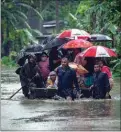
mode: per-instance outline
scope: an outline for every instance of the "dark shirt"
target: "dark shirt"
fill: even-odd
[[[87,57],[89,58],[86,58],[87,64],[83,67],[86,68],[88,70],[90,75],[92,75],[94,72],[94,70],[95,58],[91,57]]]
[[[58,56],[58,51],[56,50],[51,50],[49,54],[49,61],[50,71],[52,71],[60,65],[60,62],[55,63],[52,61],[60,59]]]
[[[26,64],[22,67],[22,68],[20,72],[20,78],[22,86],[26,85],[29,81],[30,78],[30,80],[37,74],[35,73],[39,73],[40,76],[41,74],[39,70],[37,65],[36,64],[32,64],[28,63]]]
[[[79,88],[76,76],[76,72],[71,68],[69,67],[65,68],[61,67],[58,67],[57,71],[58,79],[58,89],[73,89],[73,83],[78,91],[79,91]]]
[[[106,93],[110,91],[110,87],[109,80],[107,74],[100,71],[93,74],[95,75],[93,75],[94,81],[94,87],[95,87],[97,91],[94,93],[98,95],[94,95],[95,96],[99,95],[98,96],[100,97],[98,98],[105,98],[106,94]]]

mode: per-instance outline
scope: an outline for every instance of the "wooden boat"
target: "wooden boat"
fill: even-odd
[[[31,95],[33,98],[37,98],[50,99],[54,97],[57,93],[57,89],[53,88],[43,88],[31,87],[30,89]],[[80,90],[84,90],[82,91],[88,93],[89,91],[89,89],[87,88],[83,88]],[[74,89],[74,91],[75,91],[75,90]]]
[[[56,94],[57,93],[57,89],[53,88],[41,88],[31,87],[30,89],[31,95],[32,97],[37,98],[49,98],[49,99],[53,98]]]

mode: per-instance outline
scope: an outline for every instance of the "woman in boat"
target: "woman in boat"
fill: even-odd
[[[80,82],[80,87],[82,88],[81,92],[83,96],[81,97],[85,97],[88,98],[92,96],[92,93],[89,88],[90,88],[90,87],[93,83],[93,77],[94,67],[95,59],[91,57],[88,57],[83,60],[83,64],[84,68],[88,70],[88,73],[84,74],[81,81]]]
[[[60,65],[61,61],[61,60],[58,56],[58,52],[57,47],[53,47],[50,52],[49,55],[49,59],[50,71],[52,71]]]
[[[38,64],[39,69],[43,78],[45,83],[46,83],[48,76],[50,72],[49,65],[49,60],[48,56],[44,51],[41,55],[41,60]]]
[[[46,87],[49,88],[56,88],[57,90],[57,77],[56,72],[52,71],[51,73],[50,71],[49,78],[48,76]]]
[[[36,56],[34,54],[30,54],[28,57],[28,63],[25,64],[22,68],[20,72],[20,79],[22,87],[23,93],[25,96],[25,97],[29,98],[30,97],[29,93],[30,91],[29,86],[34,84],[35,87],[45,87],[45,85],[44,85],[42,77],[40,71],[39,73],[39,69],[37,65],[36,64]]]

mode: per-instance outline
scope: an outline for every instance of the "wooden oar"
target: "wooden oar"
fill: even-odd
[[[22,88],[21,86],[21,88],[17,90],[14,94],[13,94],[8,98],[10,99],[19,92]],[[30,82],[26,85],[29,85],[34,78],[35,76],[29,81]]]
[[[19,92],[22,88],[22,87],[19,89],[11,96],[8,98],[10,99]]]

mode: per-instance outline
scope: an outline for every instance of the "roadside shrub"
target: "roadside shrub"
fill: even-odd
[[[15,60],[11,60],[13,59],[9,56],[4,56],[3,58],[2,56],[1,62],[2,66],[13,67],[17,66],[16,65],[16,64]]]

